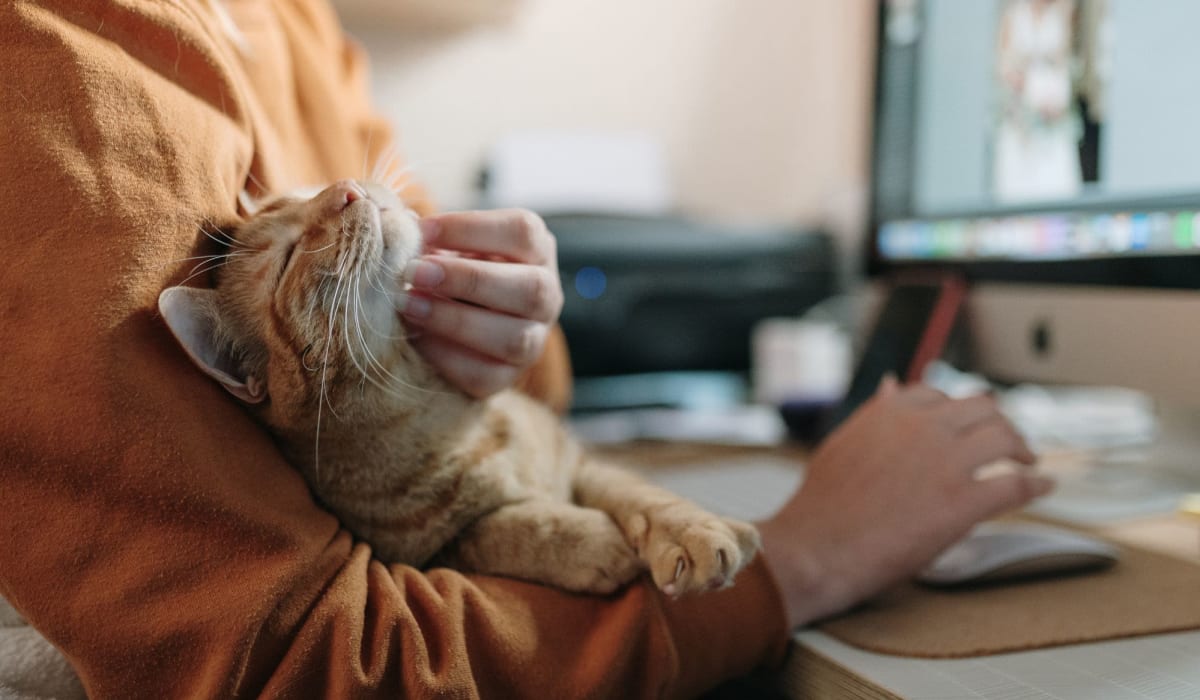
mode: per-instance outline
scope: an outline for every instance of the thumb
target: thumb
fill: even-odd
[[[899,383],[894,372],[887,372],[882,379],[877,390],[877,394],[882,397],[888,397],[896,393],[899,388]]]

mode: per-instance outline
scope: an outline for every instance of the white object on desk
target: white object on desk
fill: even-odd
[[[1108,465],[1099,459],[1095,459],[1076,470],[1062,474],[1050,473],[1057,481],[1056,489],[1048,496],[1030,505],[1026,510],[1039,516],[1072,523],[1095,526],[1124,520],[1172,513],[1177,507],[1183,495],[1196,487],[1196,482],[1155,469],[1153,465]]]
[[[760,403],[777,405],[786,401],[797,400],[836,403],[845,393],[851,374],[852,354],[850,338],[833,323],[787,318],[770,318],[757,324],[752,334],[754,399]]]
[[[917,577],[923,583],[941,586],[997,581],[1006,579],[1099,568],[1115,563],[1119,555],[1117,548],[1100,539],[1065,529],[1029,523],[992,522],[979,525],[967,537],[948,548]]]

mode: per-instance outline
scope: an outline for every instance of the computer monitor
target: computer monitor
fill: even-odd
[[[880,4],[872,182],[870,271],[879,274],[918,269],[959,272],[971,283],[964,314],[978,370],[1000,380],[1127,385],[1166,399],[1200,403],[1200,99],[1196,71],[1200,63],[1200,4],[1191,0],[887,0]]]

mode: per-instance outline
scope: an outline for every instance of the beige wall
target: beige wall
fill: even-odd
[[[398,32],[377,27],[368,30],[350,14],[347,27],[364,41],[372,55],[376,98],[382,111],[400,126],[404,151],[444,206],[456,208],[474,204],[473,178],[490,143],[508,130],[533,127],[587,127],[647,130],[665,143],[681,210],[686,214],[738,221],[826,223],[845,233],[857,228],[865,184],[874,2],[866,0],[502,0],[520,8],[510,21],[490,22],[451,32]],[[488,0],[442,0],[477,4]],[[375,0],[352,0],[358,6]]]

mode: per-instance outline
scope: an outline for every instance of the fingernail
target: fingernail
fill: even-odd
[[[409,296],[405,304],[402,309],[402,313],[406,316],[419,319],[428,317],[431,312],[431,305],[428,299],[417,296]]]
[[[445,272],[441,265],[425,260],[414,259],[406,266],[403,277],[405,281],[417,287],[434,288],[444,280]]]
[[[441,226],[439,221],[435,218],[423,218],[418,223],[421,232],[424,239],[427,244],[433,241],[437,237],[440,232]]]

